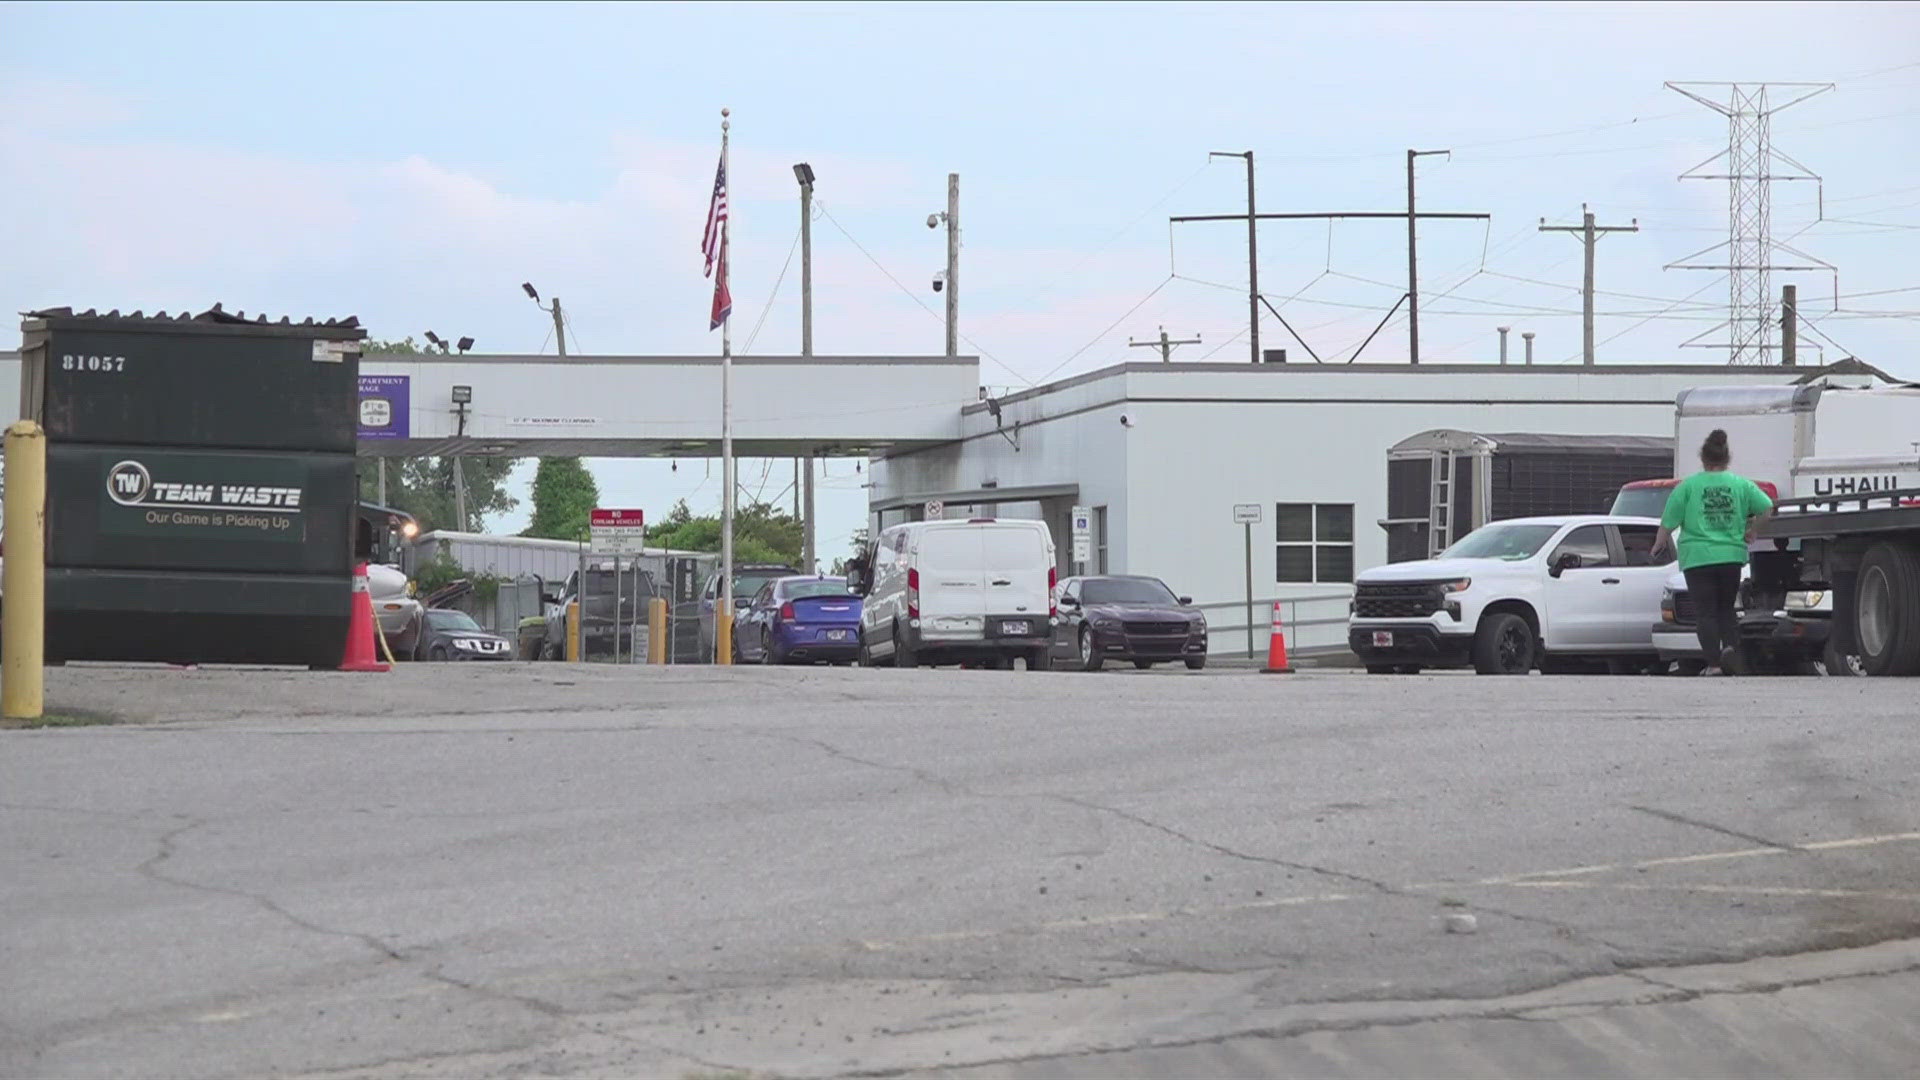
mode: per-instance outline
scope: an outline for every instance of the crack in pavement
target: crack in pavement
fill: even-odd
[[[175,856],[180,838],[210,823],[206,819],[194,818],[159,837],[157,853],[134,868],[139,874],[157,882],[202,893],[244,900],[301,929],[315,934],[355,941],[391,961],[405,961],[407,956],[373,935],[334,929],[310,921],[290,911],[267,896],[232,887],[206,884],[166,874],[160,868]]]
[[[1795,845],[1782,843],[1752,834],[1743,832],[1657,808],[1630,804],[1629,809],[1675,823],[1705,830],[1748,842],[1789,852],[1798,852],[1803,850]]]
[[[1413,895],[1386,882],[1355,873],[1263,855],[1252,854],[1196,837],[1169,826],[1134,813],[1073,796],[1048,794],[1046,798],[1084,809],[1110,815],[1179,840],[1184,843],[1238,860],[1295,870],[1362,885],[1386,895],[1403,896]]]
[[[1195,836],[1142,815],[1075,796],[1053,793],[1005,795],[1010,798],[1036,798],[1060,803],[1127,822],[1169,836],[1191,846],[1237,860],[1307,873],[1363,886],[1381,895],[1410,899],[1427,899],[1422,891],[1394,885],[1386,881],[1325,866],[1246,852]],[[814,748],[834,758],[878,770],[906,775],[951,794],[977,798],[995,797],[921,768],[880,762],[852,754],[824,740],[775,732],[750,732],[751,735]],[[1543,916],[1527,915],[1476,901],[1466,903],[1474,910],[1525,924],[1544,926],[1570,938],[1587,941],[1615,954],[1627,954],[1630,950],[1576,926]]]
[[[264,894],[189,880],[162,872],[161,867],[176,855],[180,839],[210,823],[207,819],[193,818],[163,834],[158,840],[156,853],[135,868],[142,876],[161,883],[206,894],[245,900],[294,926],[309,933],[354,941],[376,953],[382,960],[418,967],[418,961],[373,934],[327,927],[296,914]],[[487,1000],[514,1005],[584,1033],[606,1037],[659,1053],[674,1055],[707,1068],[726,1071],[729,1066],[701,1059],[697,1055],[594,1027],[556,1003],[531,995],[515,993],[445,973],[443,963],[416,971],[425,980]],[[551,1042],[537,1038],[528,1042],[523,1049]]]
[[[1340,1019],[1306,1019],[1294,1023],[1260,1027],[1197,1038],[1142,1042],[1126,1047],[1032,1054],[966,1062],[963,1066],[952,1065],[895,1067],[845,1072],[837,1075],[852,1078],[902,1077],[959,1067],[978,1069],[1050,1062],[1093,1061],[1101,1057],[1140,1051],[1161,1051],[1220,1045],[1246,1039],[1289,1040],[1320,1033],[1349,1033],[1447,1023],[1506,1020],[1545,1023],[1617,1009],[1682,1004],[1711,998],[1772,995],[1790,990],[1862,979],[1881,978],[1920,973],[1920,962],[1887,968],[1837,973],[1802,979],[1783,979],[1736,986],[1696,989],[1668,983],[1635,970],[1618,972],[1647,986],[1651,995],[1546,1002],[1472,1008],[1459,1012],[1435,1012]],[[1453,1000],[1439,995],[1402,1002],[1397,1004],[1442,1006]],[[1559,987],[1580,980],[1576,979],[1554,984]],[[1086,1069],[1088,1075],[1097,1075],[1097,1069]]]

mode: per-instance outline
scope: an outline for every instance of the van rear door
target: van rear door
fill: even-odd
[[[1047,622],[1050,613],[1052,554],[1045,534],[1037,524],[998,523],[982,526],[983,584],[988,618],[999,624],[1029,622],[1025,631],[1010,625],[989,625],[988,636],[1022,636],[1049,632]]]
[[[908,565],[917,572],[922,637],[928,639],[977,639],[984,635],[987,608],[982,531],[976,524],[927,528],[918,539],[918,547]]]

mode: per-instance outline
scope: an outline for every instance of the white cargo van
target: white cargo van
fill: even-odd
[[[911,667],[949,662],[983,661],[1000,668],[1024,658],[1029,670],[1045,669],[1050,636],[1056,578],[1054,542],[1044,521],[975,519],[902,524],[882,531],[849,579],[863,597],[859,650],[862,665]]]

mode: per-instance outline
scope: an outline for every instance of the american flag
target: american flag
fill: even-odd
[[[720,257],[725,226],[728,216],[728,200],[726,182],[724,154],[717,169],[715,183],[703,238],[702,251],[705,258],[705,276],[711,276]]]

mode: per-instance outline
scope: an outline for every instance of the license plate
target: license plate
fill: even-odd
[[[848,639],[849,632],[845,630],[829,630],[825,633],[828,641],[843,641]]]
[[[1005,635],[1012,635],[1017,636],[1026,635],[1031,632],[1031,624],[1026,621],[1005,621],[1000,624],[1000,634]]]
[[[1375,631],[1372,636],[1372,642],[1374,647],[1383,648],[1390,648],[1393,644],[1393,633],[1384,631]]]

